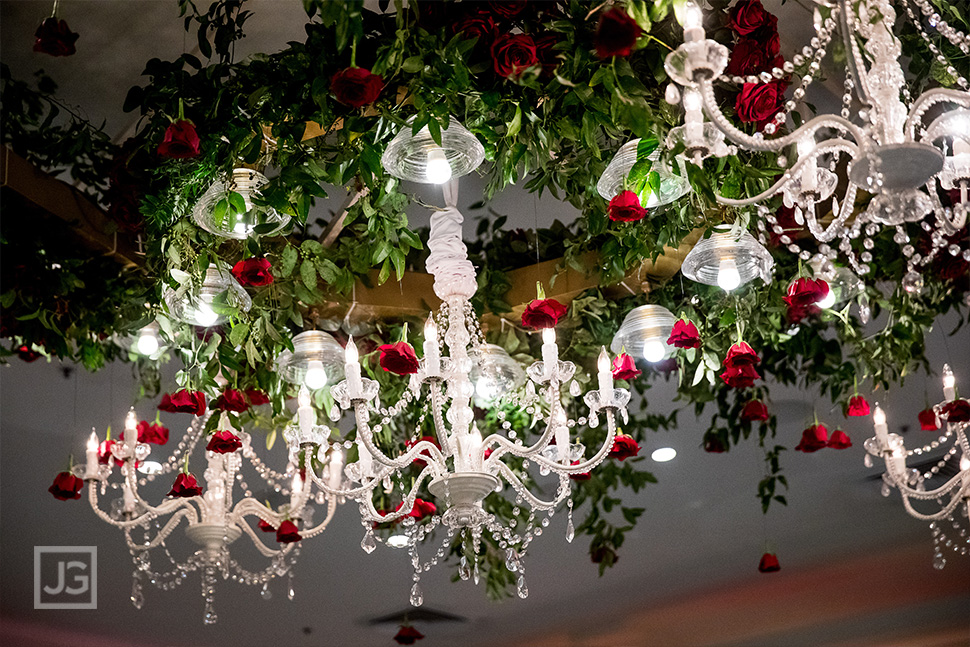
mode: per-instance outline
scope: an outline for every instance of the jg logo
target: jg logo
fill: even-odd
[[[97,609],[97,546],[34,546],[34,609]]]

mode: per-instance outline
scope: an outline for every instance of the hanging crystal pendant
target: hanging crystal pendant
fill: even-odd
[[[423,604],[423,593],[421,588],[418,582],[415,582],[411,590],[410,598],[410,602],[412,606],[418,607]]]
[[[373,552],[377,547],[377,543],[374,534],[369,528],[365,533],[360,545],[364,552],[369,554]]]

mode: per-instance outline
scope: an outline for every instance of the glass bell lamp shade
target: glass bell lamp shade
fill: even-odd
[[[228,315],[217,312],[213,304],[225,305],[246,312],[252,307],[252,300],[226,267],[210,264],[202,285],[196,289],[189,280],[175,289],[167,287],[162,295],[171,317],[181,322],[196,326],[209,327],[223,323],[228,319]]]
[[[673,175],[670,170],[660,159],[660,151],[659,146],[645,158],[651,162],[650,170],[657,172],[660,177],[659,191],[655,192],[647,185],[638,196],[643,207],[651,208],[672,202],[686,194],[690,189],[689,182],[683,177]],[[597,184],[597,191],[605,200],[610,200],[622,191],[624,184],[638,160],[638,149],[641,139],[634,139],[622,146],[618,151],[607,167]]]
[[[426,125],[413,135],[411,125],[413,116],[388,145],[382,157],[382,166],[393,176],[403,180],[427,184],[443,184],[452,178],[466,175],[476,169],[484,159],[484,148],[477,138],[452,116],[447,127],[441,130],[441,146],[434,141]]]
[[[861,294],[865,287],[863,281],[847,268],[834,265],[831,261],[819,262],[814,260],[810,262],[815,277],[825,280],[830,289],[828,294],[823,300],[816,303],[820,308],[831,308],[848,301]]]
[[[635,308],[628,313],[612,341],[610,349],[614,355],[626,351],[636,361],[642,359],[652,363],[662,361],[671,355],[673,349],[667,342],[677,318],[667,309],[657,305],[648,304]]]
[[[344,378],[344,349],[334,337],[326,332],[318,330],[308,330],[293,337],[293,351],[285,350],[281,352],[276,361],[276,370],[285,381],[294,384],[305,385],[310,389],[319,389],[328,384],[334,385]]]
[[[117,343],[123,348],[144,357],[155,360],[159,358],[167,346],[161,336],[159,325],[153,321],[132,334],[122,337],[116,339]]]
[[[252,198],[259,195],[259,189],[268,182],[267,178],[259,172],[245,168],[238,168],[233,170],[231,178],[227,180],[218,180],[211,185],[195,205],[192,212],[193,219],[198,226],[222,238],[246,239],[258,225],[272,225],[259,231],[265,236],[279,232],[289,221],[289,216],[278,212],[270,206],[254,205]],[[245,207],[245,211],[237,212],[230,199],[233,191],[241,196]]]
[[[480,406],[487,406],[491,405],[502,396],[521,387],[525,383],[526,375],[519,363],[510,356],[503,347],[493,344],[484,344],[480,351],[478,361],[474,363],[470,376],[471,381],[475,389],[475,402]]]
[[[772,269],[774,264],[769,252],[748,232],[744,231],[738,236],[730,225],[719,225],[710,237],[701,239],[688,254],[685,258],[681,268],[683,275],[691,280],[705,284],[720,287],[726,291],[731,291],[759,277],[766,283],[770,282]]]

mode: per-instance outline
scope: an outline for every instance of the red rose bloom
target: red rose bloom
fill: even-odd
[[[803,431],[802,439],[795,449],[807,453],[812,453],[825,447],[828,442],[828,432],[826,427],[822,424],[817,424],[811,426]]]
[[[700,347],[701,343],[698,330],[695,324],[688,320],[680,319],[673,325],[672,331],[667,341],[667,344],[684,349],[696,348]]]
[[[259,518],[257,525],[258,529],[264,532],[275,532],[276,528],[269,523]]]
[[[720,376],[723,382],[731,388],[747,388],[753,386],[755,380],[760,379],[760,375],[752,365],[743,365],[736,367],[728,367]]]
[[[214,410],[241,412],[248,410],[249,406],[246,397],[241,391],[234,389],[226,389],[221,395],[211,402],[210,408]]]
[[[636,368],[633,358],[625,353],[621,353],[614,358],[612,362],[612,375],[614,379],[630,381],[641,375],[641,371]]]
[[[752,400],[745,404],[740,415],[742,421],[752,422],[753,421],[767,421],[770,417],[766,406],[762,401],[756,400]]]
[[[608,208],[608,213],[609,219],[613,221],[626,222],[638,221],[642,219],[648,214],[648,210],[641,206],[639,198],[633,191],[625,190],[614,197],[610,202]]]
[[[418,640],[423,639],[424,635],[420,633],[417,629],[411,626],[401,626],[398,632],[393,638],[396,642],[402,645],[412,645]]]
[[[625,57],[630,55],[642,31],[637,22],[618,6],[601,13],[594,39],[597,56],[602,59],[618,56]]]
[[[609,458],[614,458],[623,462],[627,457],[636,456],[640,450],[640,447],[633,437],[623,434],[617,434],[614,439],[614,443],[608,455]]]
[[[180,120],[170,123],[165,132],[163,140],[156,151],[160,156],[176,159],[185,159],[197,157],[200,152],[200,139],[192,122],[187,120]]]
[[[527,0],[499,0],[488,3],[491,11],[504,18],[512,18],[520,14],[527,7]]]
[[[821,309],[816,305],[808,305],[806,306],[790,306],[787,310],[787,320],[789,324],[794,325],[798,324],[803,320],[809,317],[815,316],[821,314]]]
[[[758,570],[762,573],[768,573],[780,571],[780,565],[776,555],[775,554],[766,552],[763,555],[759,563]]]
[[[492,17],[484,14],[472,14],[461,19],[453,25],[453,31],[457,34],[461,34],[467,39],[477,38],[480,44],[490,44],[497,34],[497,25]]]
[[[420,520],[428,516],[435,514],[437,510],[436,505],[432,502],[426,501],[420,498],[415,498],[415,500],[411,510],[405,516]],[[395,511],[399,510],[403,502],[396,507]]]
[[[419,367],[419,363],[414,350],[408,343],[402,341],[391,344],[384,344],[379,347],[380,355],[379,361],[380,365],[385,371],[394,373],[398,375],[404,375],[416,373]]]
[[[536,46],[537,57],[542,66],[542,72],[545,77],[552,77],[560,61],[554,48],[559,42],[559,35],[555,32],[545,32],[532,37]]]
[[[72,55],[76,53],[75,44],[80,35],[72,32],[69,28],[65,20],[59,20],[55,17],[48,17],[40,24],[35,32],[35,42],[32,51],[48,54],[55,57]]]
[[[928,431],[934,431],[940,429],[940,423],[936,411],[932,408],[927,408],[918,414],[921,430]]]
[[[211,437],[205,449],[215,453],[223,454],[235,452],[242,446],[240,439],[234,434],[227,430],[215,432]]]
[[[375,102],[384,86],[384,82],[381,76],[373,74],[367,69],[356,67],[351,67],[338,72],[331,78],[331,91],[338,102],[356,108]]]
[[[584,472],[580,473],[569,474],[569,478],[572,480],[577,481],[586,481],[591,479],[591,475],[590,472]],[[571,465],[578,465],[580,461],[576,460],[577,461],[572,461]]]
[[[847,409],[846,415],[852,417],[866,416],[870,414],[870,405],[862,395],[856,395],[850,399]]]
[[[567,307],[556,300],[551,299],[538,299],[534,300],[528,305],[523,313],[521,320],[523,327],[536,330],[555,327],[560,319],[566,315],[567,311]]]
[[[167,412],[180,412],[191,413],[197,416],[201,416],[205,414],[206,408],[205,396],[202,392],[183,389],[173,394],[164,394],[161,402],[158,406],[159,410]]]
[[[774,116],[784,95],[784,84],[778,80],[763,84],[759,83],[744,83],[741,92],[737,95],[735,109],[738,117],[743,123],[755,122],[763,125]]]
[[[970,402],[963,399],[958,399],[947,403],[942,408],[942,414],[946,419],[948,423],[960,423],[970,421]]]
[[[267,285],[272,283],[274,279],[270,271],[271,267],[271,263],[265,258],[251,258],[241,260],[234,265],[231,271],[232,274],[242,286],[253,287],[258,287]]]
[[[244,393],[246,399],[250,406],[257,406],[270,403],[270,400],[267,394],[263,391],[259,389],[246,389]]]
[[[716,434],[705,434],[703,445],[704,451],[710,453],[723,453],[727,451],[724,441]]]
[[[107,439],[99,444],[98,451],[98,463],[107,465],[113,458],[116,465],[120,468],[125,462],[114,458],[111,450],[116,443],[116,441],[111,439]]]
[[[776,36],[774,42],[766,42],[760,39],[750,38],[745,38],[738,41],[732,50],[728,64],[725,70],[727,74],[741,76],[754,75],[766,71],[770,72],[773,67],[783,68],[784,58],[778,55],[780,44]]]
[[[162,445],[166,444],[169,439],[169,429],[158,423],[150,423],[147,421],[140,421],[137,426],[138,442]]]
[[[734,369],[746,366],[751,366],[760,363],[760,358],[750,345],[742,341],[731,346],[723,362],[724,368]]]
[[[832,434],[827,443],[827,447],[840,450],[848,448],[852,446],[851,439],[841,430],[835,430]]]
[[[748,35],[766,26],[772,27],[771,20],[774,16],[764,8],[760,0],[740,0],[731,10],[729,15],[730,27],[740,35]]]
[[[292,520],[284,520],[276,531],[276,540],[280,543],[291,543],[299,541],[302,539],[297,526]]]
[[[492,44],[490,50],[493,61],[493,70],[498,76],[506,78],[517,78],[524,72],[538,63],[536,46],[532,36],[525,34],[506,34],[497,38]]]
[[[782,298],[789,307],[800,307],[813,305],[827,296],[829,292],[829,287],[826,281],[819,279],[815,280],[806,278],[800,278],[790,284],[787,291],[787,296]]]
[[[54,480],[48,491],[57,499],[63,501],[70,499],[81,499],[80,491],[84,484],[83,480],[75,476],[70,471],[64,471],[56,475]]]
[[[196,496],[201,496],[203,491],[202,487],[198,485],[196,478],[191,474],[179,473],[176,478],[174,483],[168,495],[172,497],[189,498]]]
[[[15,350],[21,360],[28,363],[32,363],[41,357],[41,354],[35,351],[28,345],[22,345]]]

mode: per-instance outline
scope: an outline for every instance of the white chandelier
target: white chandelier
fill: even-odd
[[[684,90],[671,85],[666,98],[673,103],[682,100],[686,123],[670,132],[667,146],[683,145],[685,157],[697,164],[712,154],[720,156],[736,153],[738,147],[751,151],[777,153],[780,167],[797,158],[776,183],[761,194],[743,199],[717,198],[722,204],[736,206],[754,205],[781,193],[785,204],[794,209],[796,223],[805,224],[820,244],[819,254],[832,261],[840,249],[858,275],[868,274],[872,260],[873,237],[885,227],[895,228],[894,238],[908,261],[903,287],[917,293],[923,284],[918,271],[940,254],[962,254],[970,261],[970,254],[946,239],[964,227],[970,202],[970,86],[965,75],[946,58],[927,32],[927,25],[965,54],[970,53],[970,38],[946,23],[927,0],[864,0],[860,2],[815,0],[814,21],[816,36],[783,67],[751,76],[724,75],[729,52],[724,46],[706,37],[700,8],[690,1],[683,18],[685,42],[667,57],[665,67],[669,77]],[[717,107],[714,83],[763,85],[795,74],[794,91],[791,98],[761,132],[750,135],[735,127]],[[842,113],[820,115],[786,135],[767,139],[784,125],[791,114],[820,70],[820,63],[837,32],[845,44],[847,63]],[[892,32],[897,17],[897,4],[938,61],[963,90],[932,89],[913,99],[909,95],[900,61],[901,45]],[[762,203],[759,227],[770,227],[792,251],[808,261],[812,254],[794,243]],[[931,249],[921,255],[911,243],[905,224],[917,221],[931,236]],[[872,195],[865,211],[855,214],[859,191]],[[840,198],[835,196],[842,166],[849,179]],[[956,192],[952,207],[940,201],[940,189]],[[853,244],[861,235],[863,251],[857,255]],[[861,104],[853,118],[854,95]]]
[[[967,415],[960,415],[959,406],[970,410],[970,404],[956,398],[955,377],[948,365],[944,365],[943,372],[944,401],[931,408],[937,422],[944,421],[947,427],[938,438],[920,447],[907,450],[900,435],[888,432],[885,412],[876,403],[873,414],[875,436],[866,440],[864,446],[868,453],[865,457],[866,466],[871,468],[873,456],[884,461],[886,470],[883,475],[883,496],[889,496],[893,487],[897,489],[907,512],[917,519],[929,521],[934,543],[934,567],[941,570],[945,565],[944,548],[966,556],[970,550],[970,524],[967,517],[970,512],[970,444],[967,431],[970,426]],[[939,449],[945,449],[943,456],[924,472],[906,466],[907,458],[935,452]],[[942,478],[951,471],[953,475],[936,487],[929,487],[931,480]]]

